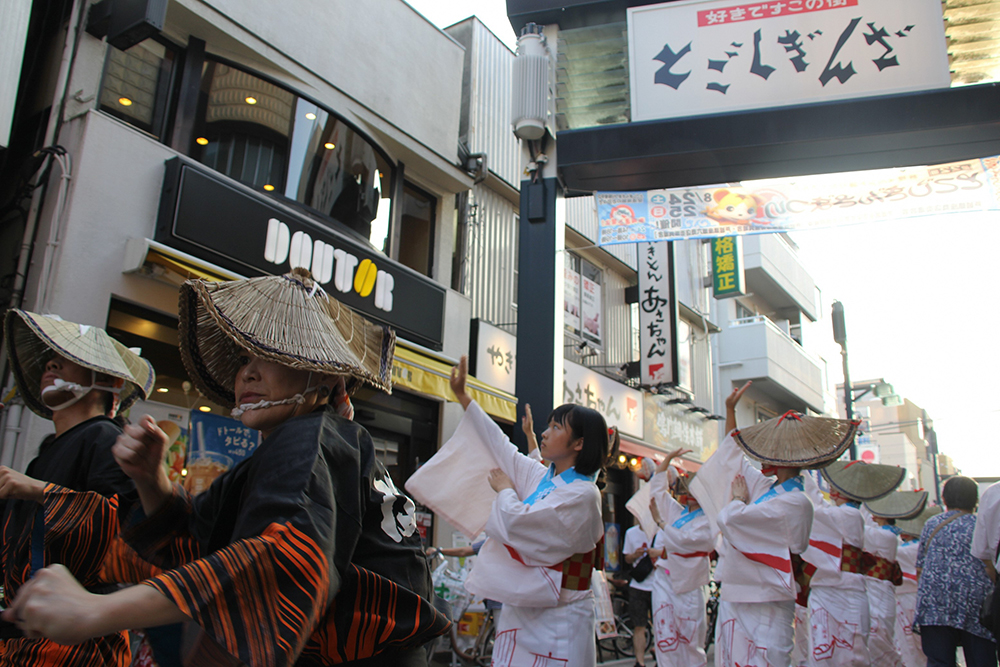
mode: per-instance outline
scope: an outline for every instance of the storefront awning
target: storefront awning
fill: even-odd
[[[455,400],[449,384],[451,368],[450,364],[408,347],[405,342],[399,341],[396,347],[393,369],[393,385],[399,387],[451,401]],[[470,377],[467,384],[469,394],[489,415],[511,422],[516,420],[517,400],[515,396]]]
[[[668,451],[649,444],[629,439],[623,436],[620,442],[620,452],[627,455],[636,456],[647,458],[653,458],[657,461],[662,461]],[[674,459],[673,463],[683,469],[689,472],[696,472],[701,467],[702,463],[678,457]]]
[[[178,286],[189,278],[198,278],[212,281],[233,280],[245,277],[211,263],[147,238],[129,238],[126,243],[123,273],[142,273]]]

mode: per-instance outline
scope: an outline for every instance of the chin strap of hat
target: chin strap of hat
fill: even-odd
[[[306,388],[301,392],[294,395],[288,398],[274,401],[265,399],[254,403],[248,403],[242,404],[232,409],[231,414],[233,418],[238,418],[248,411],[282,405],[295,404],[301,405],[305,403],[305,398],[307,394],[318,391],[323,385],[312,386],[311,383],[313,373],[310,370],[307,380]]]
[[[50,410],[57,411],[70,407],[79,401],[91,391],[96,390],[106,391],[117,395],[121,392],[122,386],[96,385],[96,371],[91,369],[91,385],[85,386],[75,383],[67,382],[59,378],[55,378],[52,385],[45,387],[41,390],[42,401]],[[70,392],[73,397],[61,403],[53,405],[45,398],[56,392]],[[49,396],[50,400],[55,396]]]

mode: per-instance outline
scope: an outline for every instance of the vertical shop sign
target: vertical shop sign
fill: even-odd
[[[678,380],[678,357],[676,340],[677,324],[677,306],[675,295],[673,265],[673,243],[645,243],[637,244],[638,253],[640,354],[640,381],[643,386],[675,385]]]
[[[712,239],[711,246],[712,250],[713,294],[714,298],[721,299],[745,295],[742,244],[742,236],[726,236]]]
[[[585,340],[601,346],[602,340],[601,303],[602,303],[601,284],[596,280],[600,275],[599,270],[593,270],[589,276],[586,270],[591,266],[584,261],[581,273],[581,298],[582,336]]]
[[[580,276],[579,272],[568,266],[564,269],[565,277],[564,300],[564,327],[567,332],[574,335],[580,335]]]

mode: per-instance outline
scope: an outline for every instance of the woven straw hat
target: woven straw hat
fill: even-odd
[[[179,314],[180,352],[186,368],[196,386],[209,398],[219,404],[231,408],[235,406],[234,383],[240,364],[239,358],[248,352],[257,357],[296,369],[353,377],[391,394],[391,370],[395,346],[395,335],[391,329],[372,323],[328,295],[305,269],[293,269],[289,274],[219,282],[189,280],[181,287]]]
[[[841,461],[837,460],[822,469],[822,473],[834,491],[855,501],[864,502],[875,500],[887,495],[897,488],[905,477],[906,470],[900,467],[877,464],[868,464],[862,461]]]
[[[896,521],[896,525],[902,533],[913,536],[918,537],[922,534],[923,527],[927,520],[943,511],[940,506],[927,506],[916,518]]]
[[[4,337],[16,381],[27,406],[40,416],[51,420],[52,410],[41,401],[41,381],[47,363],[55,353],[83,367],[126,381],[120,393],[119,412],[123,412],[137,399],[147,397],[155,381],[155,374],[149,362],[113,339],[101,328],[77,324],[52,317],[15,309],[7,310],[4,320]]]
[[[924,510],[928,496],[927,491],[906,491],[902,492],[896,491],[880,499],[865,503],[865,507],[875,516],[894,519],[914,519]]]
[[[789,410],[783,415],[744,429],[733,431],[733,437],[748,457],[766,464],[784,467],[809,468],[819,468],[836,459],[848,448],[854,437],[859,423],[845,420],[806,416]]]

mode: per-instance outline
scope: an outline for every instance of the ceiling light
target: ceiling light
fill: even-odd
[[[263,189],[267,191],[272,191],[276,188],[272,185],[270,184],[265,184],[264,186],[263,184]]]
[[[257,103],[257,99],[251,96],[249,96],[245,98],[245,102],[250,105],[253,105]]]
[[[199,409],[200,411],[205,412],[211,412],[211,407],[207,406],[200,406]]]
[[[314,120],[317,118],[316,114],[312,112],[309,112],[305,114],[305,118],[308,120]]]
[[[187,468],[183,468],[181,471],[181,475],[182,477],[186,477],[188,475],[188,471]]]
[[[623,464],[627,462],[627,458],[625,454],[620,454],[619,457],[619,462]]]
[[[204,146],[209,144],[209,140],[207,138],[203,137],[199,137],[196,139],[196,143],[200,145]]]
[[[156,391],[160,393],[166,393],[170,390],[166,387],[158,387]]]
[[[132,100],[126,97],[120,97],[118,100],[119,104],[123,106],[130,106],[133,104]]]
[[[324,147],[329,150],[331,150],[335,148],[335,144],[331,142],[324,143]]]

